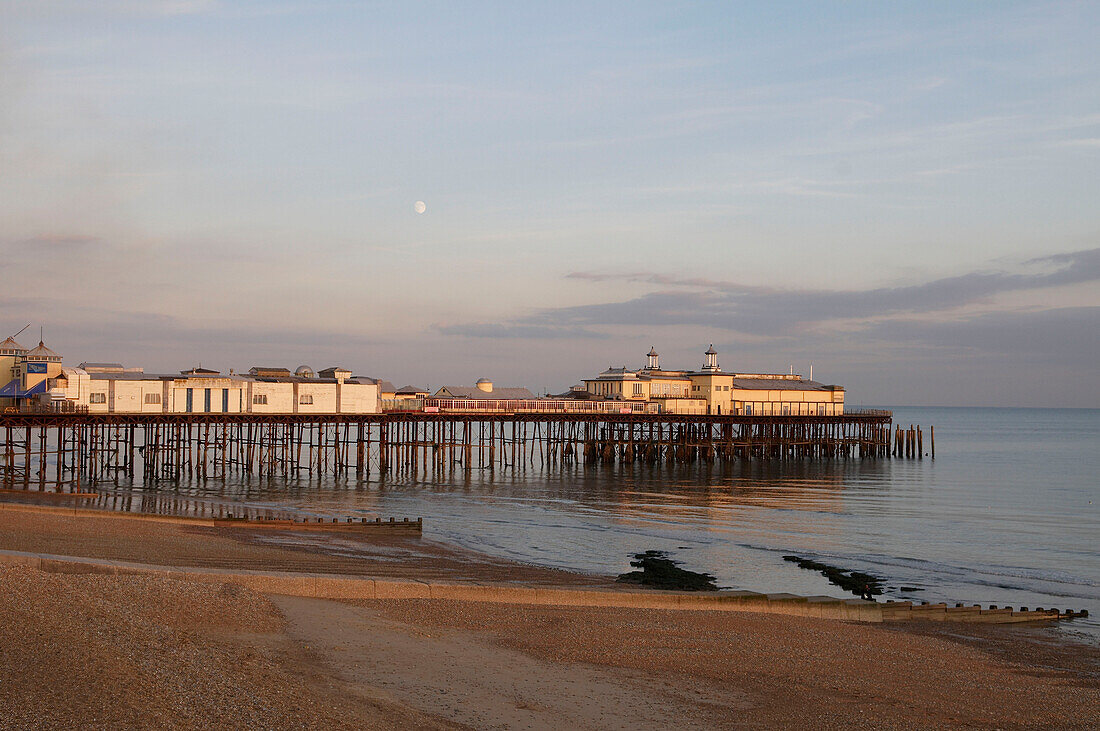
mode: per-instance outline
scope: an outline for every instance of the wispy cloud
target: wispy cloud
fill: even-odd
[[[41,234],[13,241],[6,241],[0,240],[0,246],[5,246],[11,249],[26,247],[44,247],[50,249],[70,249],[80,247],[86,247],[102,243],[104,242],[100,237],[82,234]]]
[[[994,296],[1009,292],[1057,287],[1100,280],[1100,248],[1041,257],[1018,263],[1013,271],[977,271],[916,284],[860,290],[783,289],[748,285],[724,280],[682,277],[649,272],[621,273],[573,272],[568,278],[597,282],[620,281],[654,285],[662,289],[623,301],[546,309],[495,325],[485,323],[449,326],[448,332],[478,337],[543,337],[544,331],[559,332],[581,331],[620,326],[697,326],[776,337],[791,336],[828,321],[874,319],[951,311],[972,304],[990,301]]]

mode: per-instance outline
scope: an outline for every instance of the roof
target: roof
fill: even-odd
[[[11,337],[9,337],[0,344],[0,350],[8,350],[8,349],[26,352],[26,348],[21,345]]]
[[[512,387],[496,388],[491,392],[486,392],[474,386],[443,386],[436,392],[435,397],[440,398],[454,398],[472,400],[522,400],[535,399],[536,397],[529,389],[521,387]]]
[[[831,390],[831,388],[815,381],[805,380],[736,378],[732,381],[734,388],[749,390],[789,390],[818,391]]]
[[[641,378],[644,380],[690,380],[686,371],[674,371],[659,369],[647,369]]]
[[[633,379],[637,379],[637,372],[626,368],[625,366],[617,368],[610,367],[596,377],[597,379],[610,380]]]
[[[289,369],[281,367],[272,367],[252,366],[248,371],[256,371],[258,375],[268,375],[272,376],[283,375],[288,376],[292,374]]]
[[[178,379],[180,376],[157,374],[148,374],[141,371],[106,372],[96,371],[83,371],[79,368],[77,372],[85,372],[89,379],[99,381],[103,380],[126,381],[157,381],[167,379]]]
[[[20,389],[20,379],[14,379],[0,389],[0,397],[11,398],[23,398],[45,393],[47,385],[47,380],[40,381],[29,389],[25,390]]]
[[[26,357],[47,358],[56,358],[60,360],[61,356],[46,346],[42,340],[36,347],[26,353]]]
[[[607,399],[603,396],[594,394],[585,390],[579,390],[571,389],[561,394],[550,394],[546,397],[553,400],[568,400],[591,401],[602,401]]]
[[[384,380],[376,379],[379,386],[380,392],[394,393],[397,391],[397,387],[391,382]]]
[[[427,393],[427,389],[411,385],[405,385],[395,391],[395,393],[408,394]]]
[[[655,357],[659,355],[655,349],[656,348],[651,346],[651,350],[650,351],[647,355],[651,357]]]
[[[714,350],[713,345],[712,343],[704,354],[707,355],[716,355],[717,353],[718,352]]]

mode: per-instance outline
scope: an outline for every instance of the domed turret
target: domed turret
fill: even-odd
[[[487,393],[491,393],[493,390],[493,383],[490,379],[486,378],[478,379],[475,385],[480,390]]]
[[[659,370],[659,355],[655,349],[655,347],[651,347],[651,349],[647,355],[647,363],[646,370]]]
[[[295,371],[295,376],[306,378],[315,378],[315,373],[313,369],[307,365],[300,365]]]
[[[717,360],[717,352],[713,347],[712,343],[706,352],[705,350],[705,361],[702,370],[710,372],[717,372],[721,370]]]

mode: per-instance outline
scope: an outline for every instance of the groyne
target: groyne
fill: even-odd
[[[0,551],[0,564],[23,565],[49,572],[105,574],[142,574],[197,581],[237,584],[263,593],[326,599],[387,599],[394,600],[427,599],[494,603],[586,607],[610,607],[702,611],[753,612],[872,623],[914,621],[931,621],[1000,624],[1046,621],[1087,616],[1087,612],[1061,612],[1056,609],[996,608],[931,605],[913,605],[909,602],[887,603],[822,596],[802,596],[780,593],[769,594],[747,591],[689,592],[645,590],[628,591],[608,589],[543,586],[519,586],[512,584],[383,579],[355,576],[160,566],[139,563],[13,551]]]

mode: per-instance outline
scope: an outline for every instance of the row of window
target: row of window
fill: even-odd
[[[252,400],[253,405],[268,405],[268,394],[254,394]],[[304,394],[299,396],[299,405],[314,405],[313,394]]]
[[[107,394],[102,392],[94,392],[89,394],[89,404],[104,404],[107,400]],[[158,405],[161,404],[161,394],[157,393],[144,393],[144,404]]]
[[[713,391],[717,392],[720,391],[728,391],[732,388],[728,385],[722,386],[713,386]],[[697,385],[692,385],[692,391],[702,391],[704,387]]]
[[[105,404],[107,400],[107,394],[103,392],[93,392],[89,394],[89,404]],[[158,405],[162,403],[161,394],[157,393],[144,393],[144,403],[148,405]],[[254,394],[252,400],[253,405],[268,405],[268,394]],[[314,405],[314,399],[312,394],[304,394],[299,397],[299,405]]]

